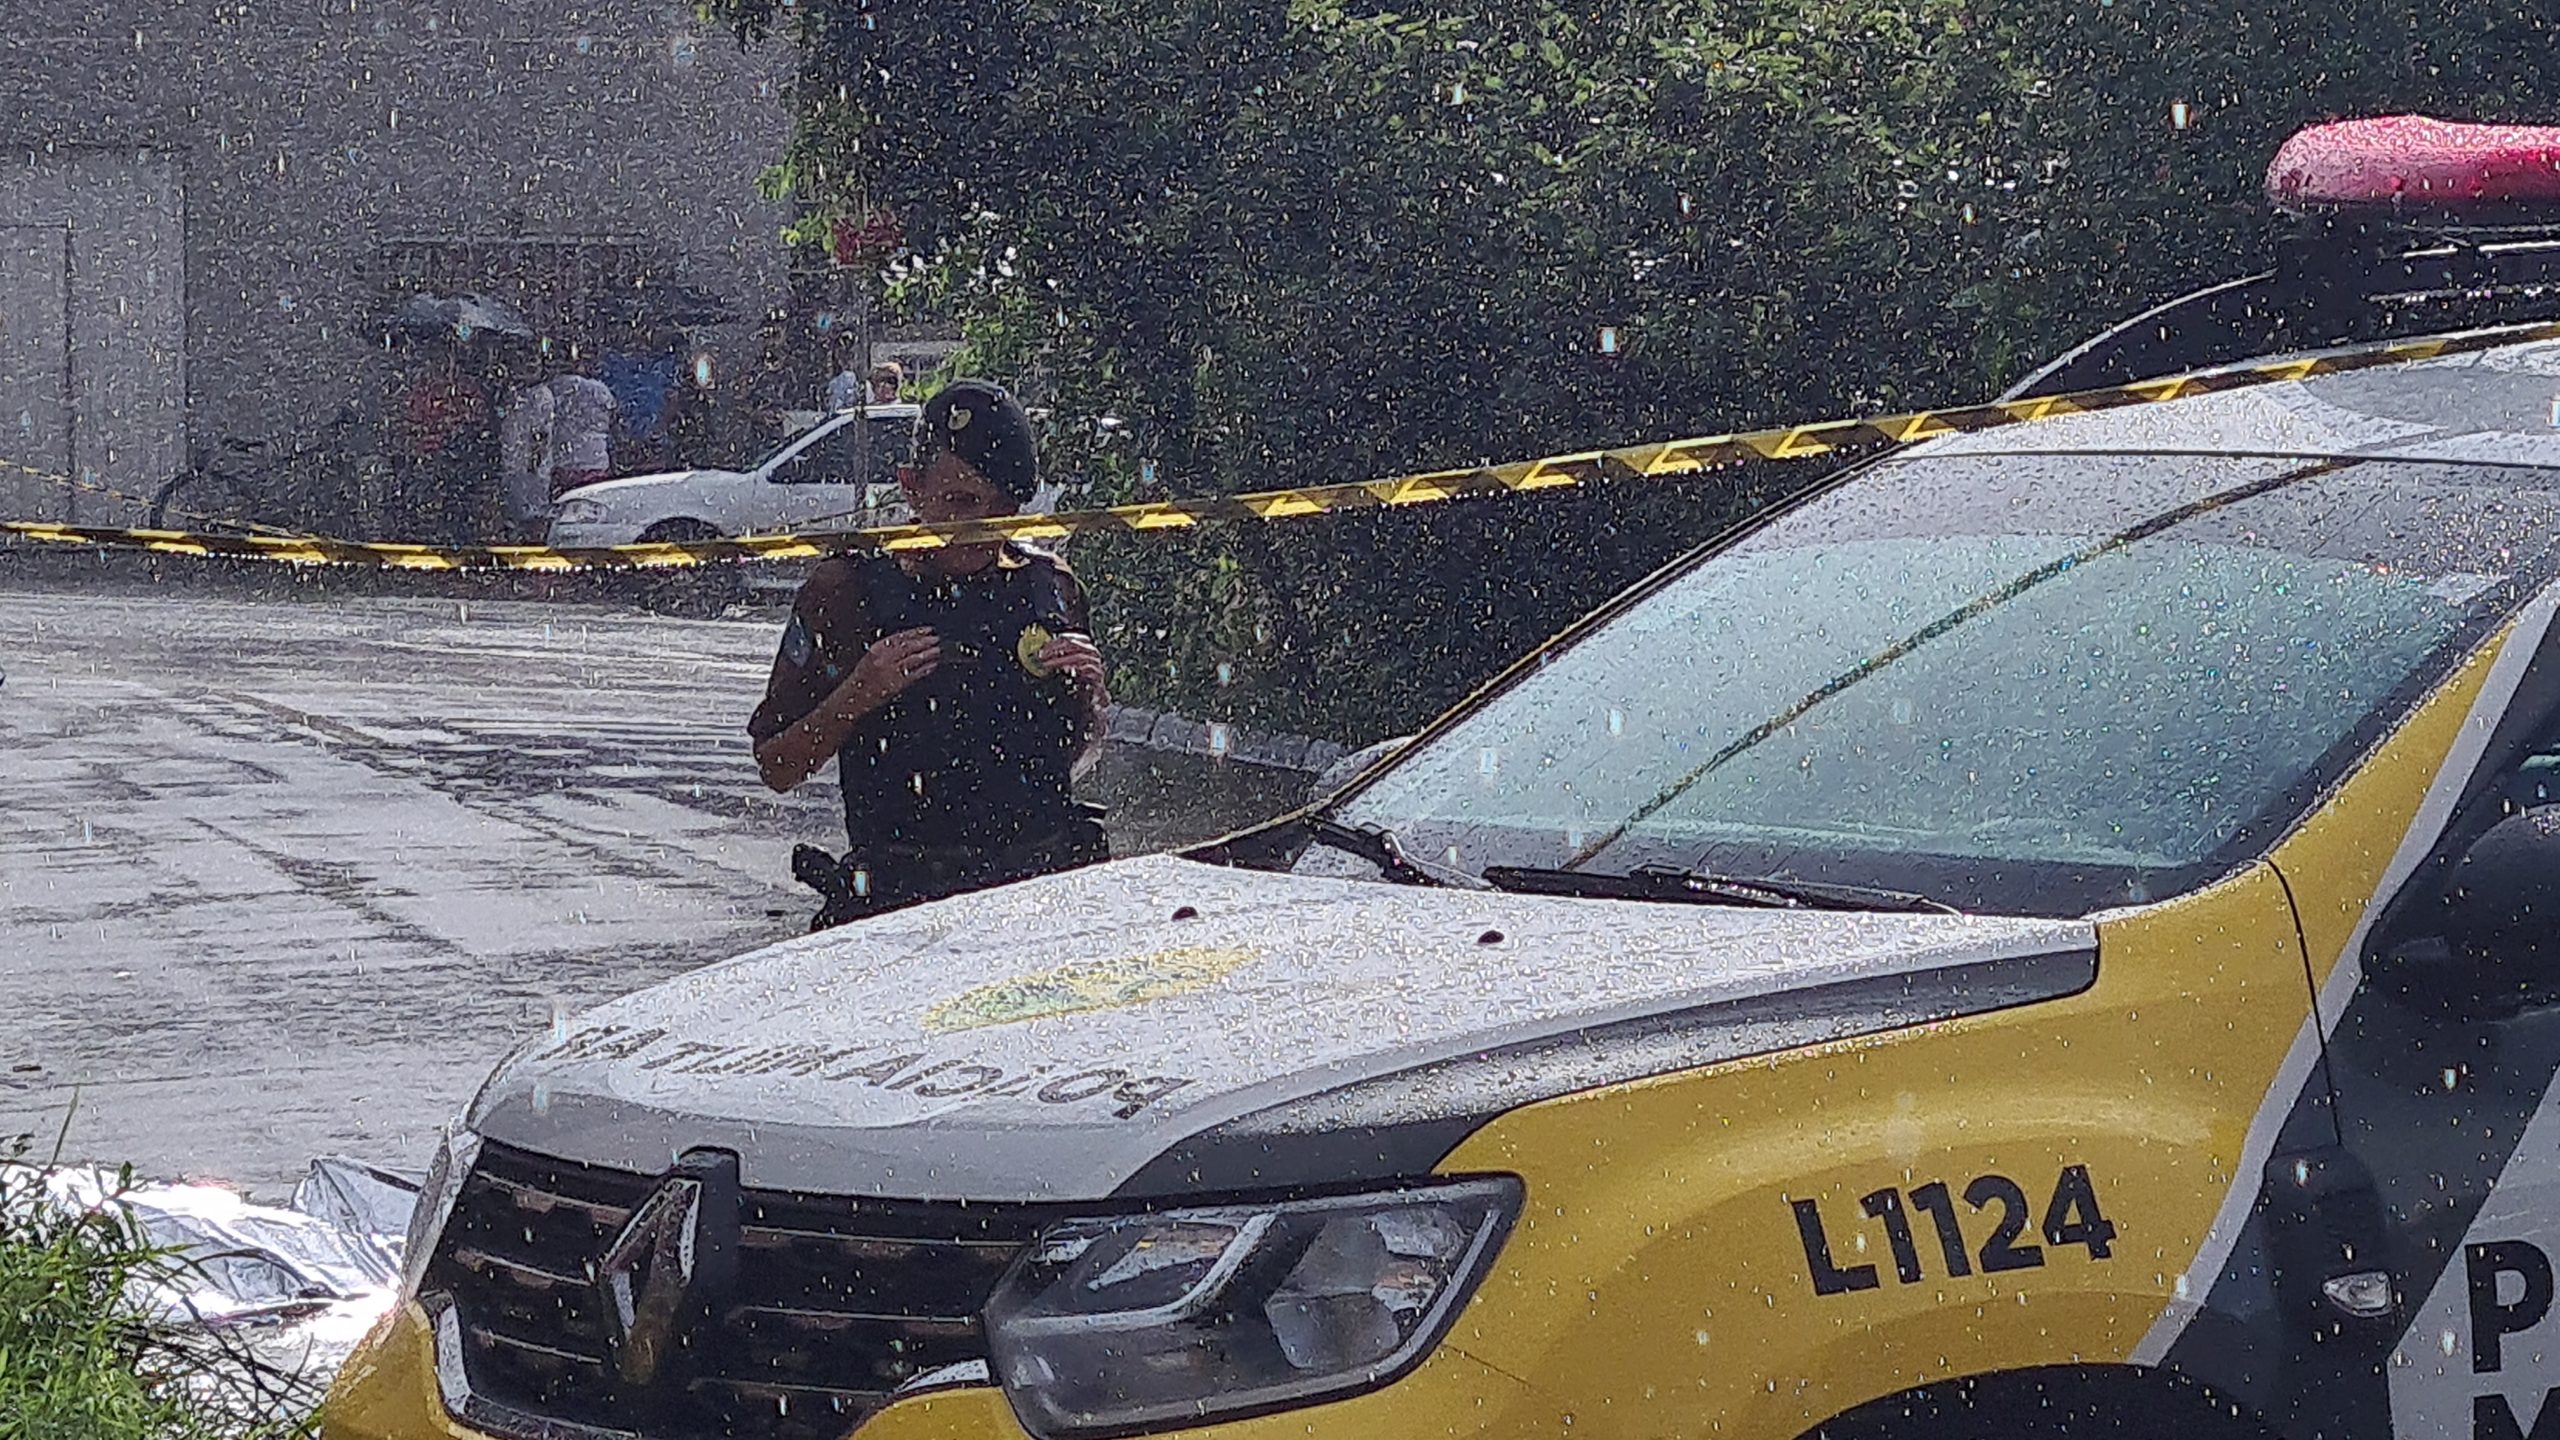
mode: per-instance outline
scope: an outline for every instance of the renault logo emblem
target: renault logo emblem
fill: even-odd
[[[725,1151],[690,1151],[641,1203],[599,1261],[596,1272],[613,1366],[625,1384],[652,1386],[678,1356],[692,1323],[730,1288],[739,1205],[736,1155]]]

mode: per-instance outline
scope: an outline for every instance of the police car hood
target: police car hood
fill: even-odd
[[[1425,1171],[1469,1128],[1501,1110],[1589,1086],[2070,992],[2094,976],[2094,929],[2081,921],[1743,909],[1457,891],[1273,874],[1153,856],[1072,872],[787,941],[571,1018],[509,1060],[483,1090],[468,1123],[485,1138],[554,1156],[651,1174],[695,1146],[736,1150],[746,1184],[768,1188],[944,1199],[1037,1200],[1354,1178],[1369,1170]]]

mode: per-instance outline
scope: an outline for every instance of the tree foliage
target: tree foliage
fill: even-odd
[[[1397,10],[1313,0],[713,0],[744,31],[788,25],[802,46],[801,125],[778,181],[827,213],[896,213],[912,250],[883,279],[893,299],[960,317],[977,369],[1032,381],[1062,414],[1126,417],[1125,449],[1060,442],[1113,495],[1355,478],[1984,393],[2111,319],[2247,265],[2265,239],[2257,185],[2276,143],[2306,121],[2402,108],[2495,119],[2550,112],[2549,7],[2508,0],[2273,5],[2214,0],[1424,0]],[[1646,566],[1798,477],[1741,474],[1670,488],[1226,531],[1178,542],[1096,544],[1078,552],[1113,621],[1123,689],[1178,705],[1360,739],[1416,721]]]

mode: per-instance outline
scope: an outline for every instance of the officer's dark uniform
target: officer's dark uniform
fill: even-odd
[[[766,696],[747,726],[758,741],[777,735],[809,714],[841,684],[871,645],[889,634],[926,626],[941,639],[939,667],[854,725],[836,757],[851,847],[841,863],[818,864],[816,855],[795,856],[795,872],[829,897],[814,929],[883,910],[1106,859],[1107,851],[1097,813],[1073,801],[1072,768],[1092,724],[1086,703],[1066,674],[1040,674],[1032,659],[1051,636],[1091,632],[1085,592],[1061,560],[1026,546],[1007,544],[991,566],[959,577],[911,576],[888,556],[839,556],[821,563],[802,588],[785,631]]]

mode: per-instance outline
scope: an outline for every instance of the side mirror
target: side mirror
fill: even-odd
[[[2479,837],[2450,871],[2443,899],[2443,935],[2454,956],[2517,986],[2536,983],[2560,993],[2560,805],[2537,807],[2504,818]]]
[[[2404,938],[2368,958],[2369,975],[2404,1005],[2445,1018],[2488,1019],[2560,1002],[2560,806],[2547,806],[2507,816],[2485,832],[2448,867],[2439,897],[2428,910],[2404,916],[2393,928]]]

